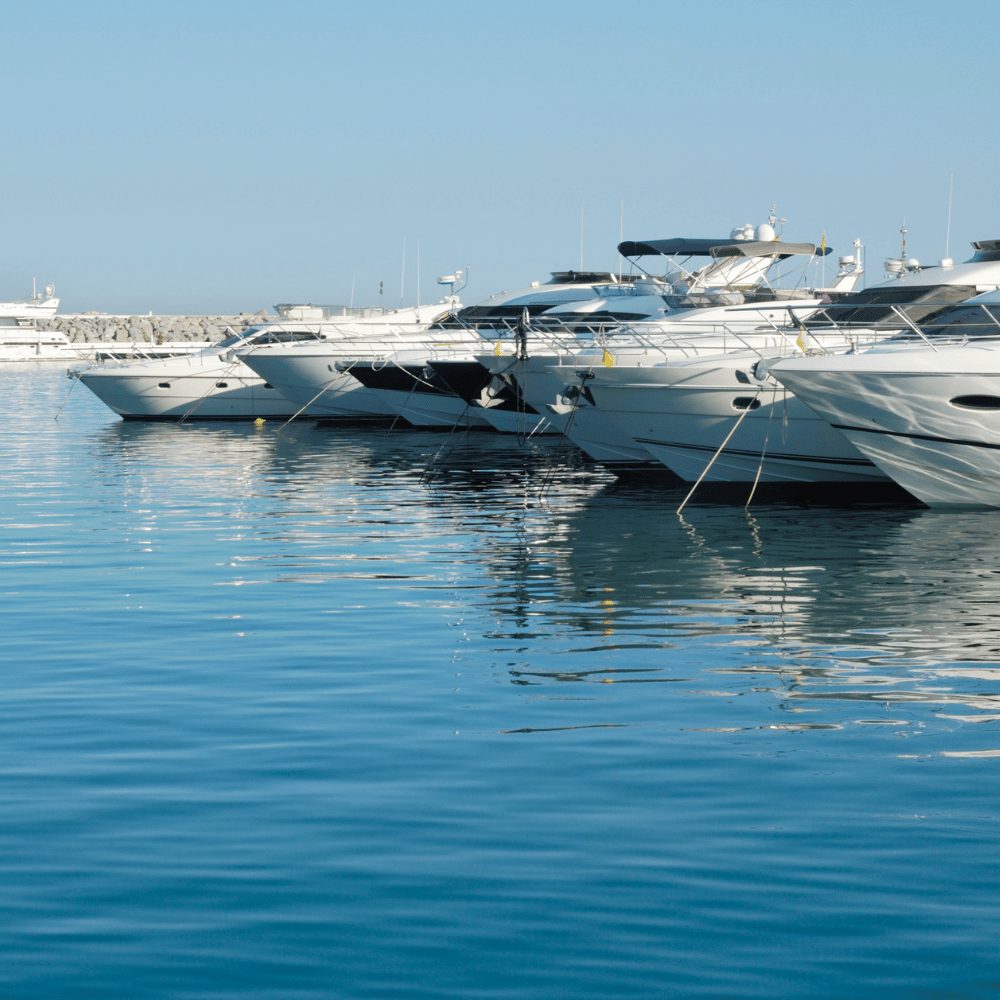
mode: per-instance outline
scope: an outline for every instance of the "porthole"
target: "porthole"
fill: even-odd
[[[955,397],[950,400],[951,405],[965,409],[992,411],[1000,410],[1000,397],[996,396],[971,394]]]
[[[275,387],[269,383],[265,382],[263,385],[264,390],[265,389],[272,389]]]
[[[170,383],[168,382],[162,382],[158,383],[158,388],[165,389],[169,389],[170,387]]]
[[[216,383],[216,388],[218,388],[223,389],[228,387],[228,383],[224,381],[220,381]]]
[[[735,397],[732,404],[734,409],[742,411],[747,410],[754,410],[760,407],[761,403],[758,397]]]

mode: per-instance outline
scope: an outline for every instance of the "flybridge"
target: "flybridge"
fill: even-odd
[[[621,255],[628,258],[643,256],[698,256],[725,257],[741,256],[748,257],[777,255],[783,258],[797,255],[816,256],[825,256],[831,252],[831,248],[825,247],[819,248],[809,243],[791,243],[775,240],[735,241],[731,238],[701,239],[678,238],[646,241],[624,241],[617,246]]]
[[[975,241],[971,244],[976,252],[972,260],[976,262],[987,261],[996,261],[1000,260],[1000,239],[985,240]]]

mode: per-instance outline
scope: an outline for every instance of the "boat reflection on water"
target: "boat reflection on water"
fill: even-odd
[[[614,480],[555,439],[540,439],[518,449],[492,435],[268,425],[179,426],[115,423],[91,436],[103,467],[122,472],[125,502],[143,515],[141,542],[150,544],[152,513],[174,511],[186,526],[216,531],[230,545],[233,582],[329,584],[367,579],[395,590],[382,598],[437,609],[460,620],[477,670],[490,670],[533,698],[560,702],[558,713],[525,712],[532,725],[510,725],[505,732],[645,723],[676,712],[677,724],[694,730],[823,729],[882,724],[911,735],[930,718],[945,722],[1000,722],[1000,558],[992,516],[976,512],[943,514],[881,495],[856,494],[849,505],[834,506],[815,496],[770,494],[746,510],[730,498],[677,510],[687,487],[667,484],[637,486]],[[567,709],[567,686],[597,707]]]
[[[905,728],[930,711],[939,721],[1000,722],[1000,554],[993,543],[993,519],[972,514],[942,517],[923,509],[874,502],[843,508],[774,501],[746,511],[723,504],[691,508],[681,517],[675,512],[682,489],[635,489],[612,484],[564,507],[553,501],[542,518],[526,507],[519,534],[485,540],[478,551],[492,587],[497,642],[508,652],[522,654],[509,671],[512,683],[551,689],[560,684],[672,684],[673,693],[732,700],[769,698],[765,707],[736,722],[724,711],[734,727],[825,728],[874,723]],[[538,667],[532,644],[549,645],[549,663]],[[692,714],[692,726],[710,725],[703,706]],[[551,667],[553,642],[559,659],[573,665]]]

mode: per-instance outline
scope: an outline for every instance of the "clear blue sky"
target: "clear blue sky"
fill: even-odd
[[[573,0],[343,3],[314,0],[152,0],[148,2],[0,0],[4,71],[0,300],[29,292],[32,277],[56,283],[66,311],[251,312],[279,301],[339,301],[372,302],[399,303],[404,239],[407,247],[405,299],[415,300],[418,241],[423,300],[436,297],[435,275],[468,266],[467,302],[579,264],[582,239],[586,267],[614,268],[621,217],[626,238],[727,234],[734,225],[762,221],[776,202],[789,239],[818,240],[824,231],[836,252],[848,252],[856,235],[868,246],[869,282],[881,279],[881,258],[897,251],[901,222],[908,224],[911,253],[928,262],[942,257],[947,236],[949,178],[955,175],[950,254],[964,260],[970,239],[1000,236],[1000,131],[996,127],[1000,2],[721,1],[710,4]]]

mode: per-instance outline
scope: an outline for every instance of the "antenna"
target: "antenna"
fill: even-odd
[[[623,235],[624,203],[623,198],[620,202],[620,214],[619,237],[619,246],[624,242]],[[619,254],[619,278],[622,278],[624,273],[624,265],[625,259],[623,255]]]
[[[953,189],[954,173],[950,173],[949,186],[948,206],[946,236],[945,258],[950,258],[950,236],[952,216]]]
[[[355,295],[356,281],[356,274],[352,278],[352,284],[350,302],[349,308],[353,310],[353,304]]]
[[[584,206],[581,204],[580,217],[580,260],[579,269],[582,273],[584,269]]]
[[[418,239],[416,247],[416,300],[415,304],[419,306],[421,301],[420,286],[420,242]]]
[[[401,272],[400,299],[400,305],[402,306],[404,301],[405,273],[406,249],[406,239],[405,235],[403,239]]]

